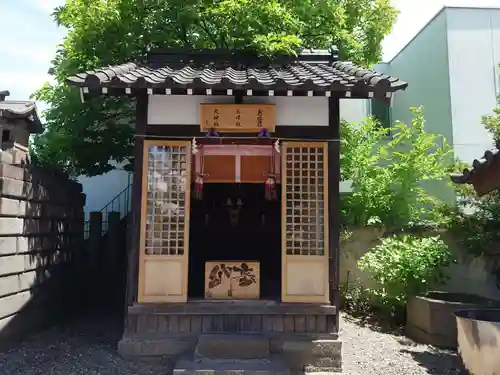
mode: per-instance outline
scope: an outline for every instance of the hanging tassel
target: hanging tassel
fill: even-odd
[[[202,200],[203,198],[203,186],[204,182],[203,178],[203,174],[197,174],[195,181],[194,198],[197,200]]]
[[[194,199],[197,200],[202,200],[203,198],[203,190],[204,178],[206,175],[204,172],[204,148],[197,145],[196,142],[195,138],[193,138],[193,144],[197,146],[195,147],[193,146],[197,153],[199,149],[201,152],[199,157],[200,165],[200,172],[196,174],[195,183],[193,194]]]
[[[273,148],[271,152],[271,163],[270,168],[271,172],[270,173],[266,173],[267,179],[266,177],[265,188],[265,199],[268,201],[272,201],[277,200],[276,181],[276,175],[274,171],[275,165],[275,159],[276,144],[278,144],[279,146],[279,143],[275,142],[277,143],[273,144]]]
[[[265,199],[268,201],[273,201],[277,199],[276,184],[276,178],[274,174],[270,173],[269,173],[265,183]]]
[[[266,128],[265,128],[261,130],[258,135],[258,138],[269,138],[270,136],[270,134]]]

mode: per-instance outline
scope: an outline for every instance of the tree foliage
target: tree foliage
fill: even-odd
[[[68,0],[65,5],[54,10],[54,18],[58,24],[68,29],[68,36],[59,47],[50,70],[55,79],[54,85],[47,84],[35,94],[36,98],[47,102],[50,108],[45,113],[47,132],[35,139],[33,150],[37,161],[42,164],[62,167],[72,175],[86,174],[93,175],[105,172],[113,167],[107,163],[111,159],[122,161],[130,156],[133,143],[132,129],[134,104],[128,99],[100,98],[81,104],[77,91],[68,88],[64,82],[67,77],[79,72],[141,58],[148,49],[173,47],[178,48],[234,48],[248,50],[269,56],[279,53],[295,53],[301,48],[326,48],[336,44],[342,57],[363,65],[369,65],[378,61],[381,54],[381,40],[389,33],[396,18],[396,13],[388,0],[189,0]]]
[[[439,219],[440,214],[437,208],[442,202],[423,188],[422,181],[441,181],[445,183],[449,181],[448,173],[452,163],[452,150],[442,136],[426,132],[423,108],[411,108],[413,118],[410,124],[398,121],[391,131],[391,137],[387,137],[387,129],[381,128],[374,119],[369,118],[359,124],[343,124],[342,129],[341,160],[343,180],[351,179],[353,183],[353,193],[343,198],[342,212],[345,224],[362,226],[372,223],[379,222],[388,227],[401,228]]]

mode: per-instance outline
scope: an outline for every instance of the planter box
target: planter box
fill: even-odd
[[[458,333],[458,349],[462,363],[468,373],[472,375],[495,375],[499,373],[500,365],[500,310],[486,309],[479,309],[477,310],[460,310],[455,313]]]
[[[457,328],[454,313],[458,310],[493,307],[500,307],[500,303],[483,298],[479,296],[463,294],[440,292],[432,292],[425,296],[420,296],[411,298],[408,303],[407,310],[405,332],[407,336],[416,341],[426,344],[447,348],[457,348]]]

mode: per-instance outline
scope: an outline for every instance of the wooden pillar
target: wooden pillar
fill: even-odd
[[[119,242],[120,230],[120,212],[113,212],[108,212],[108,226],[106,246],[105,254],[106,256],[106,263],[108,266],[108,275],[111,279],[109,285],[119,285],[117,278],[119,277],[118,270],[118,259],[120,248],[119,249],[120,240]]]
[[[97,263],[102,249],[101,243],[102,239],[103,217],[102,212],[98,211],[99,212],[90,212],[89,217],[89,229],[88,252],[88,256],[89,264],[91,268],[95,268],[99,265],[95,263]]]
[[[101,296],[98,292],[103,278],[100,272],[101,268],[102,241],[103,221],[103,215],[101,211],[96,212],[90,212],[89,217],[89,228],[88,247],[87,251],[88,259],[87,268],[88,286],[86,298],[88,303],[93,305],[99,302]]]
[[[145,90],[137,95],[136,110],[136,115],[134,159],[131,204],[131,215],[128,222],[128,228],[127,271],[127,286],[125,304],[125,309],[137,301],[138,289],[138,269],[140,246],[140,225],[141,209],[142,187],[142,175],[144,136],[147,129],[147,118],[148,96]]]
[[[340,278],[340,255],[340,192],[339,188],[340,182],[340,135],[339,98],[332,96],[329,100],[329,130],[330,140],[328,144],[328,181],[329,191],[328,208],[329,216],[328,220],[329,232],[329,254],[328,265],[330,297],[330,303],[338,309],[340,304],[340,290],[339,286]],[[339,326],[339,314],[337,313],[336,317],[335,332],[338,332]]]

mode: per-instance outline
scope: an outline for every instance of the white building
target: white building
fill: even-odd
[[[496,97],[499,93],[499,71],[497,66],[500,62],[500,9],[449,7],[445,7],[390,61],[381,65],[387,74],[400,76],[410,83],[407,90],[395,96],[393,108],[389,111],[392,120],[409,120],[410,115],[408,111],[409,106],[424,105],[428,129],[433,132],[443,134],[455,150],[455,156],[467,163],[481,156],[486,148],[492,147],[492,139],[481,123],[481,116],[491,114],[496,105]]]

